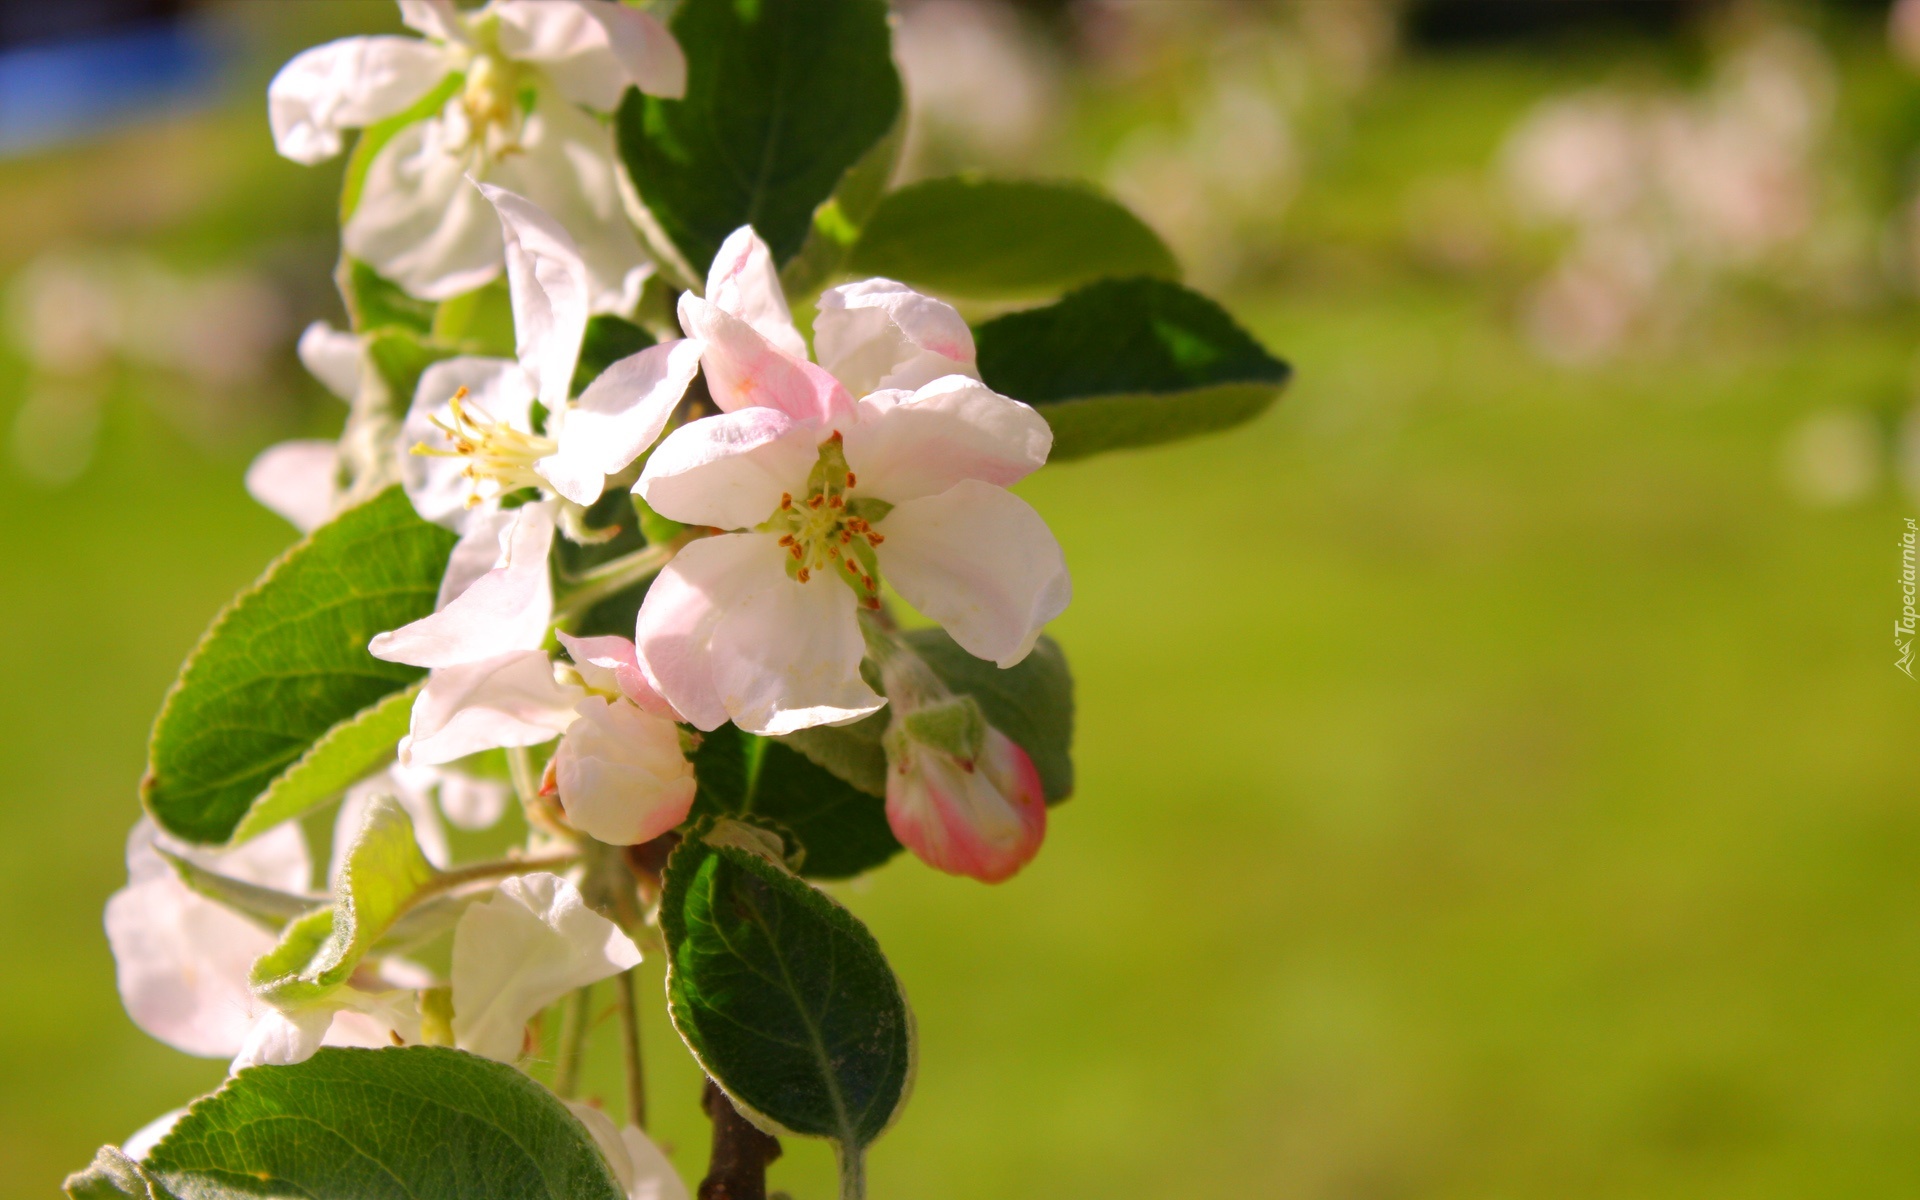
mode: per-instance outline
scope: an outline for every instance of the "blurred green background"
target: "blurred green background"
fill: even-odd
[[[1567,20],[1505,20],[1498,5],[1111,3],[1009,7],[944,0],[903,9],[901,51],[917,110],[908,173],[967,167],[1095,178],[1138,205],[1210,288],[1299,373],[1277,410],[1234,434],[1049,469],[1024,488],[1067,546],[1077,599],[1055,629],[1079,676],[1079,788],[1029,869],[994,889],[901,861],[837,890],[890,952],[917,1011],[922,1050],[914,1101],[871,1158],[875,1196],[1704,1197],[1912,1197],[1920,1189],[1920,811],[1911,738],[1917,685],[1894,668],[1902,529],[1920,510],[1912,208],[1920,92],[1880,7],[1557,5]],[[141,1035],[121,1012],[99,912],[118,885],[148,724],[175,670],[216,609],[294,535],[241,489],[248,457],[275,438],[337,429],[340,408],[297,368],[290,344],[305,320],[329,315],[338,164],[308,170],[273,157],[260,93],[278,62],[323,38],[395,26],[391,6],[328,1],[211,7],[231,79],[215,105],[0,162],[0,450],[0,765],[0,1196],[46,1197],[93,1152],[219,1081],[224,1064],[187,1058]],[[705,1157],[696,1073],[656,1006],[645,1013],[656,1131],[693,1179]],[[791,1141],[773,1177],[799,1200],[832,1194],[830,1155]]]

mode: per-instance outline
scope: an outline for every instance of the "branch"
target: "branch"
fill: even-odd
[[[703,1106],[713,1122],[713,1138],[708,1175],[698,1188],[698,1200],[767,1200],[766,1167],[782,1154],[778,1140],[764,1133],[741,1116],[728,1097],[712,1080],[708,1078],[703,1095]]]

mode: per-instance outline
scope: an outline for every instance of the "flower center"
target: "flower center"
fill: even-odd
[[[861,604],[870,609],[879,609],[879,576],[874,549],[886,539],[872,527],[893,507],[883,499],[853,496],[857,476],[847,467],[839,431],[819,446],[819,458],[809,478],[807,495],[797,500],[791,493],[783,493],[779,507],[758,529],[779,534],[778,544],[787,551],[786,570],[791,577],[804,584],[823,571],[834,576],[853,589]]]
[[[469,400],[469,390],[462,385],[450,400],[450,421],[436,415],[431,419],[452,444],[452,449],[439,449],[419,442],[410,451],[416,455],[466,459],[462,473],[474,484],[467,502],[469,507],[479,504],[486,495],[495,495],[522,487],[544,487],[545,481],[533,467],[537,461],[555,453],[558,447],[555,440],[519,430],[494,418]]]
[[[520,140],[524,116],[520,100],[523,81],[517,64],[488,53],[479,53],[468,64],[464,87],[452,106],[456,120],[455,150],[478,148],[489,158],[497,160],[522,151]]]

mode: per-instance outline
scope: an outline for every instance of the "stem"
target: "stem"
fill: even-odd
[[[745,1119],[717,1084],[708,1078],[701,1102],[714,1124],[709,1173],[698,1188],[698,1200],[766,1200],[766,1168],[782,1154],[778,1140],[764,1133]]]
[[[635,967],[615,977],[619,993],[619,1006],[627,1092],[628,1122],[644,1132],[647,1126],[646,1093],[634,974]]]
[[[415,894],[415,900],[428,896],[456,889],[470,883],[540,871],[555,871],[568,868],[580,860],[577,854],[568,853],[537,858],[511,859],[479,864],[457,870],[442,872],[421,886]]]
[[[535,803],[539,789],[539,782],[533,774],[531,757],[527,748],[523,746],[514,746],[506,749],[512,784],[522,806],[530,806]]]
[[[553,1091],[563,1099],[571,1099],[577,1094],[587,1035],[590,1023],[591,985],[575,990],[563,1011]]]
[[[679,546],[671,545],[650,546],[601,565],[570,579],[577,587],[557,602],[554,612],[555,621],[560,622],[583,614],[603,600],[643,581],[659,571],[672,557]]]
[[[837,1146],[839,1153],[840,1200],[864,1200],[866,1190],[864,1153],[862,1149]]]

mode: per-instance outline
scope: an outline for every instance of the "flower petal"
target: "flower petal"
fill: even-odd
[[[415,839],[423,854],[432,865],[443,870],[451,865],[451,852],[446,831],[429,789],[405,785],[392,771],[383,771],[348,788],[336,816],[328,878],[337,879],[344,868],[355,838],[365,823],[368,811],[377,798],[390,797],[397,801],[412,821]],[[429,768],[401,768],[418,780]]]
[[[900,503],[877,527],[886,538],[876,552],[883,574],[913,607],[941,624],[966,651],[1006,669],[1025,658],[1045,625],[1065,609],[1071,598],[1071,583],[1061,548],[1039,514],[1025,502],[999,487],[966,479],[942,494]]]
[[[521,152],[493,163],[486,178],[521,195],[549,214],[571,237],[587,270],[589,306],[593,312],[631,313],[652,267],[623,209],[611,128],[550,93],[526,119],[520,138]]]
[[[327,440],[292,440],[269,447],[253,460],[245,475],[245,488],[256,501],[285,519],[303,533],[312,532],[331,517],[336,499],[337,444]]]
[[[394,444],[403,486],[418,513],[425,519],[462,532],[481,510],[468,503],[472,496],[493,500],[500,492],[494,481],[474,481],[465,474],[466,461],[456,455],[444,426],[452,423],[451,399],[463,386],[468,392],[467,403],[493,421],[522,430],[530,429],[533,384],[517,364],[506,359],[460,357],[435,362],[422,373],[410,409]],[[415,453],[416,445],[434,453]]]
[[[676,98],[684,94],[686,65],[678,44],[657,17],[620,5],[544,0],[498,0],[490,7],[500,18],[500,47],[512,59],[543,63],[555,86],[572,102],[606,112],[615,108],[628,85],[650,94]]]
[[[653,451],[634,490],[656,511],[673,520],[722,529],[747,529],[768,519],[780,506],[782,493],[802,495],[825,433],[811,424],[796,421],[774,409],[750,408],[695,420],[675,430]]]
[[[579,718],[567,730],[553,758],[558,795],[570,825],[608,845],[631,845],[649,841],[669,831],[686,818],[696,793],[692,767],[682,752],[677,726],[622,699],[610,702],[601,696],[588,696],[575,708]]]
[[[913,747],[908,763],[892,764],[888,774],[886,813],[895,837],[935,869],[992,883],[1007,879],[1034,857],[1045,835],[1046,809],[1043,785],[1029,756],[997,729],[989,728],[981,755],[970,770],[945,753],[926,747]]]
[[[440,810],[448,822],[457,828],[470,832],[488,829],[494,826],[504,814],[511,788],[501,780],[473,776],[461,771],[437,767],[394,763],[388,770],[398,786],[421,794],[436,793]]]
[[[284,65],[268,86],[269,118],[277,151],[287,158],[310,165],[337,155],[343,147],[342,130],[365,126],[402,112],[430,91],[453,68],[443,48],[407,36],[349,37],[306,50]]]
[[[615,924],[587,907],[575,886],[552,873],[535,873],[505,880],[487,901],[472,904],[455,928],[452,967],[453,1031],[457,1047],[506,1062],[517,1061],[523,1048],[526,1022],[542,1009],[570,991],[627,970],[641,962],[640,950]]]
[[[552,591],[547,559],[553,537],[555,501],[546,501],[514,509],[512,523],[502,535],[503,550],[499,564],[461,591],[443,608],[398,630],[375,635],[368,649],[377,658],[432,668],[464,665],[511,652],[539,649],[552,619]]]
[[[126,848],[130,883],[107,901],[105,927],[115,959],[118,988],[129,1015],[145,1032],[185,1053],[226,1058],[240,1050],[256,1016],[264,1009],[246,986],[252,961],[274,946],[272,933],[188,888],[155,849],[163,840],[150,820],[143,818],[133,829]],[[262,886],[304,891],[310,884],[306,846],[297,824],[274,829],[222,856],[169,844],[167,848],[210,869]]]
[[[669,721],[679,722],[680,716],[653,687],[639,666],[635,642],[616,636],[577,638],[559,631],[557,637],[568,651],[588,688],[596,691],[620,693],[644,710]]]
[[[264,1006],[249,1027],[244,1042],[229,1067],[230,1074],[258,1065],[291,1065],[306,1061],[318,1050],[334,1019],[335,1010],[330,1007],[317,1006],[288,1013]]]
[[[685,1185],[666,1157],[646,1135],[630,1124],[618,1129],[603,1111],[586,1104],[567,1101],[567,1107],[586,1127],[608,1163],[627,1200],[690,1200]]]
[[[822,577],[803,584],[785,574],[785,556],[771,534],[754,534],[757,545],[744,577],[747,587],[726,607],[711,634],[709,656],[714,687],[733,722],[747,732],[771,736],[819,725],[844,724],[876,711],[885,701],[867,686],[858,669],[865,652],[853,591],[837,579]]]
[[[590,505],[602,495],[606,477],[622,471],[654,443],[700,367],[701,344],[688,338],[655,345],[609,365],[565,412],[558,432],[558,451],[535,465],[559,494],[578,504]]]
[[[453,0],[398,0],[402,23],[430,37],[447,43],[462,44],[470,41],[458,9]]]
[[[972,333],[955,308],[889,279],[877,278],[828,289],[820,296],[814,324],[815,348],[820,365],[835,375],[855,397],[884,389],[914,390],[944,376],[959,374],[978,379]]]
[[[297,345],[298,356],[307,370],[333,394],[344,401],[352,401],[358,394],[362,367],[360,337],[352,332],[336,330],[325,321],[315,321],[304,330]]]
[[[571,236],[553,217],[524,197],[493,184],[475,184],[497,211],[502,229],[520,366],[537,382],[537,397],[550,413],[565,407],[589,313],[589,286],[586,267]]]
[[[358,204],[341,231],[346,250],[416,297],[439,302],[473,290],[497,278],[502,268],[501,225],[492,207],[468,181],[468,174],[481,164],[478,150],[454,144],[445,120],[433,118],[403,127],[372,159]]]
[[[710,392],[721,411],[731,412],[750,407],[772,408],[800,420],[831,420],[848,418],[853,410],[851,397],[834,377],[816,365],[782,351],[751,325],[711,302],[685,292],[679,300],[679,317],[684,332],[704,343],[703,363]]]
[[[861,420],[844,431],[846,460],[859,479],[859,492],[897,503],[939,494],[963,480],[972,479],[1005,487],[1043,466],[1052,445],[1052,432],[1043,417],[1027,404],[1000,395],[973,379],[948,375],[908,395],[892,391],[870,395],[860,402]]]
[[[750,226],[742,226],[729,235],[718,249],[710,267],[705,290],[705,300],[749,324],[779,352],[802,362],[808,358],[806,342],[794,325],[784,291],[767,245]]]
[[[187,1114],[187,1109],[183,1107],[164,1114],[141,1128],[122,1143],[121,1151],[136,1162],[143,1161],[153,1148],[170,1133],[174,1125]]]
[[[576,718],[573,709],[581,697],[579,690],[561,685],[554,679],[552,665],[543,652],[535,650],[507,654],[495,659],[433,671],[413,706],[409,735],[401,742],[399,758],[404,765],[441,765],[485,750],[534,745],[554,739]]]
[[[753,585],[756,561],[776,546],[767,535],[724,535],[695,541],[682,549],[652,582],[638,615],[635,640],[641,668],[650,683],[689,723],[709,732],[730,719],[714,682],[708,651],[712,633],[729,605],[735,603]]]

